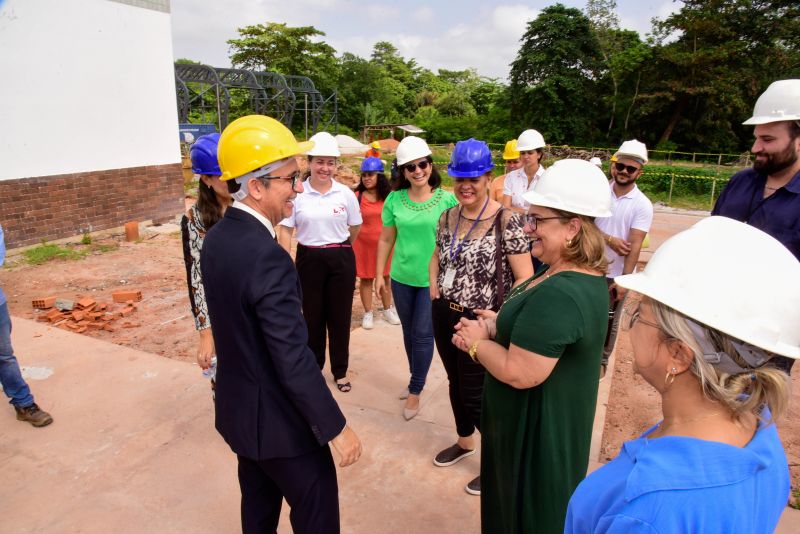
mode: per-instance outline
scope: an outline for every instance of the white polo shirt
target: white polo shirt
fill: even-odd
[[[506,175],[503,190],[503,194],[511,197],[512,201],[512,207],[517,207],[527,210],[530,204],[521,197],[527,192],[533,190],[535,186],[545,171],[545,167],[541,163],[529,186],[527,177],[523,167],[510,172]]]
[[[612,213],[611,217],[596,218],[595,222],[597,226],[604,234],[629,241],[630,230],[634,229],[649,232],[653,218],[653,207],[651,202],[638,188],[635,184],[632,190],[624,195],[617,197],[615,192],[613,179],[610,183],[610,191],[612,207]],[[611,278],[621,275],[623,270],[625,257],[619,255],[606,244],[606,258],[609,263],[607,277]]]
[[[296,228],[296,237],[299,243],[306,246],[317,246],[340,243],[349,239],[349,227],[362,224],[362,218],[359,205],[356,197],[352,190],[333,179],[331,188],[323,194],[313,189],[309,179],[303,182],[303,193],[298,194],[295,199],[292,215],[282,220],[279,224],[291,228]]]

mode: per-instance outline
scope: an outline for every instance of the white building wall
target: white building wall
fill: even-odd
[[[180,162],[180,154],[169,13],[108,0],[0,0],[0,180],[175,163]]]

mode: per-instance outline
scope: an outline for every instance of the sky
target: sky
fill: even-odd
[[[514,60],[528,21],[534,19],[541,9],[556,2],[535,1],[518,3],[489,0],[443,0],[438,2],[407,0],[402,3],[376,0],[358,2],[350,0],[171,0],[174,57],[191,59],[216,67],[230,67],[228,39],[238,38],[237,28],[269,22],[282,22],[292,26],[313,26],[327,35],[322,39],[337,50],[337,56],[347,51],[368,59],[375,43],[383,40],[392,42],[405,59],[414,58],[418,64],[435,72],[439,68],[455,70],[474,68],[482,75],[506,81],[510,63]],[[617,10],[621,27],[638,31],[643,38],[651,29],[651,18],[663,18],[680,8],[681,3],[670,0],[617,0]],[[562,1],[565,5],[583,10],[585,1]]]

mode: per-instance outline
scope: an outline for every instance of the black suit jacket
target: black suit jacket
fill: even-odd
[[[307,345],[307,328],[301,312],[301,290],[294,265],[288,253],[280,247],[264,225],[248,212],[230,207],[224,217],[206,234],[201,253],[201,270],[218,360],[216,395],[216,428],[236,454],[255,460],[292,457],[308,453],[326,444],[344,429],[345,419],[327,386],[313,354]]]

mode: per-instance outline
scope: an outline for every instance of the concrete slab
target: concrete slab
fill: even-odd
[[[213,428],[213,409],[208,385],[196,366],[52,328],[29,320],[14,318],[13,342],[21,362],[30,372],[30,383],[37,401],[54,416],[55,423],[40,430],[16,421],[10,408],[0,409],[0,532],[210,532],[239,532],[239,497],[235,457]],[[407,423],[401,416],[403,402],[396,397],[407,384],[408,370],[399,327],[377,321],[373,331],[354,330],[351,342],[351,393],[333,391],[349,421],[364,443],[364,456],[355,466],[339,470],[342,533],[404,533],[408,532],[475,533],[480,531],[479,499],[464,493],[463,486],[479,472],[478,454],[446,469],[432,466],[431,457],[454,442],[455,432],[449,406],[445,372],[435,356],[419,415]],[[800,512],[789,510],[777,532],[796,532]],[[286,509],[278,532],[291,532]],[[590,470],[601,465],[593,461]]]

